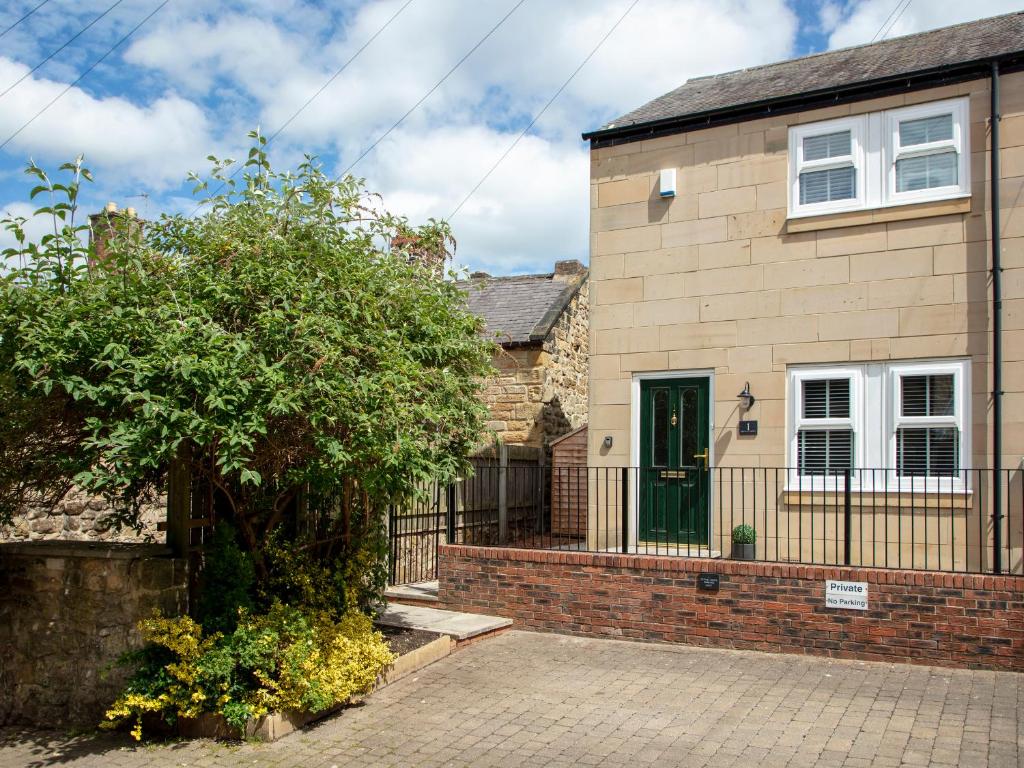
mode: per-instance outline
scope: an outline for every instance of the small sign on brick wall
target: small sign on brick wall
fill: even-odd
[[[826,607],[831,608],[858,610],[868,610],[868,582],[858,582],[826,580],[825,601]]]

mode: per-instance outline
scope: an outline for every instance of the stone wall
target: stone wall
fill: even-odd
[[[144,543],[164,543],[167,534],[157,530],[158,523],[162,522],[166,515],[166,497],[161,497],[154,503],[143,508],[141,520],[143,526],[141,532],[128,529],[118,530],[112,527],[108,516],[111,511],[109,504],[102,499],[79,492],[72,492],[51,512],[37,506],[28,508],[21,514],[14,517],[13,524],[9,526],[0,526],[0,542],[48,540],[129,542]]]
[[[931,665],[1024,671],[1024,578],[844,567],[806,566],[722,560],[444,545],[439,550],[439,608],[511,617],[518,628],[606,637]],[[868,611],[825,608],[826,579],[868,582]],[[706,572],[719,573],[720,587],[713,591],[698,590],[697,575]]]
[[[126,672],[119,668],[104,670],[127,650],[141,645],[136,623],[159,608],[165,615],[179,615],[187,611],[188,579],[185,561],[171,558],[164,547],[156,545],[45,541],[0,544],[0,692],[0,725],[19,723],[48,727],[94,727],[122,687]]]
[[[589,302],[589,279],[584,279],[579,289],[559,318],[545,340],[543,347],[547,357],[544,368],[544,384],[542,398],[543,437],[546,443],[586,423],[588,411]]]
[[[537,446],[544,445],[586,422],[588,405],[589,305],[589,282],[585,276],[579,290],[566,307],[543,342],[536,345],[502,347],[491,360],[498,373],[488,381],[483,397],[491,413],[487,425],[504,443]]]
[[[525,347],[499,348],[492,360],[497,373],[489,379],[482,396],[490,412],[487,428],[495,432],[498,438],[508,444],[541,445],[542,433],[539,427],[539,415],[542,409],[544,370],[547,354],[538,347]]]

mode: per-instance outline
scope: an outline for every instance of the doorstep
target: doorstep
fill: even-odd
[[[450,611],[416,605],[408,605],[391,603],[376,619],[376,623],[387,626],[402,627],[427,631],[447,635],[458,643],[506,629],[512,625],[513,620],[501,617]]]

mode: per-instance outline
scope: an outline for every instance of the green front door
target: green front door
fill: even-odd
[[[639,541],[682,546],[708,544],[708,502],[709,482],[708,459],[709,419],[709,379],[705,377],[641,381],[641,436]]]

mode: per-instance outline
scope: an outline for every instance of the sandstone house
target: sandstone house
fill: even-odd
[[[591,142],[591,322],[589,463],[593,467],[640,467],[631,516],[616,531],[629,547],[650,539],[697,542],[714,553],[728,550],[729,525],[743,520],[757,529],[758,559],[838,563],[854,535],[852,562],[902,567],[1022,569],[1021,517],[1010,525],[1001,511],[1020,476],[993,474],[992,467],[1018,470],[1024,450],[1024,65],[1024,16],[1020,13],[695,80],[584,136]],[[808,512],[847,504],[846,536],[841,514],[813,517]]]
[[[546,274],[494,277],[478,272],[464,283],[469,309],[484,319],[487,331],[501,347],[492,361],[498,373],[488,384],[484,396],[492,417],[488,425],[505,444],[549,447],[551,441],[586,423],[588,399],[588,316],[589,272],[579,261],[556,261],[554,272]]]

